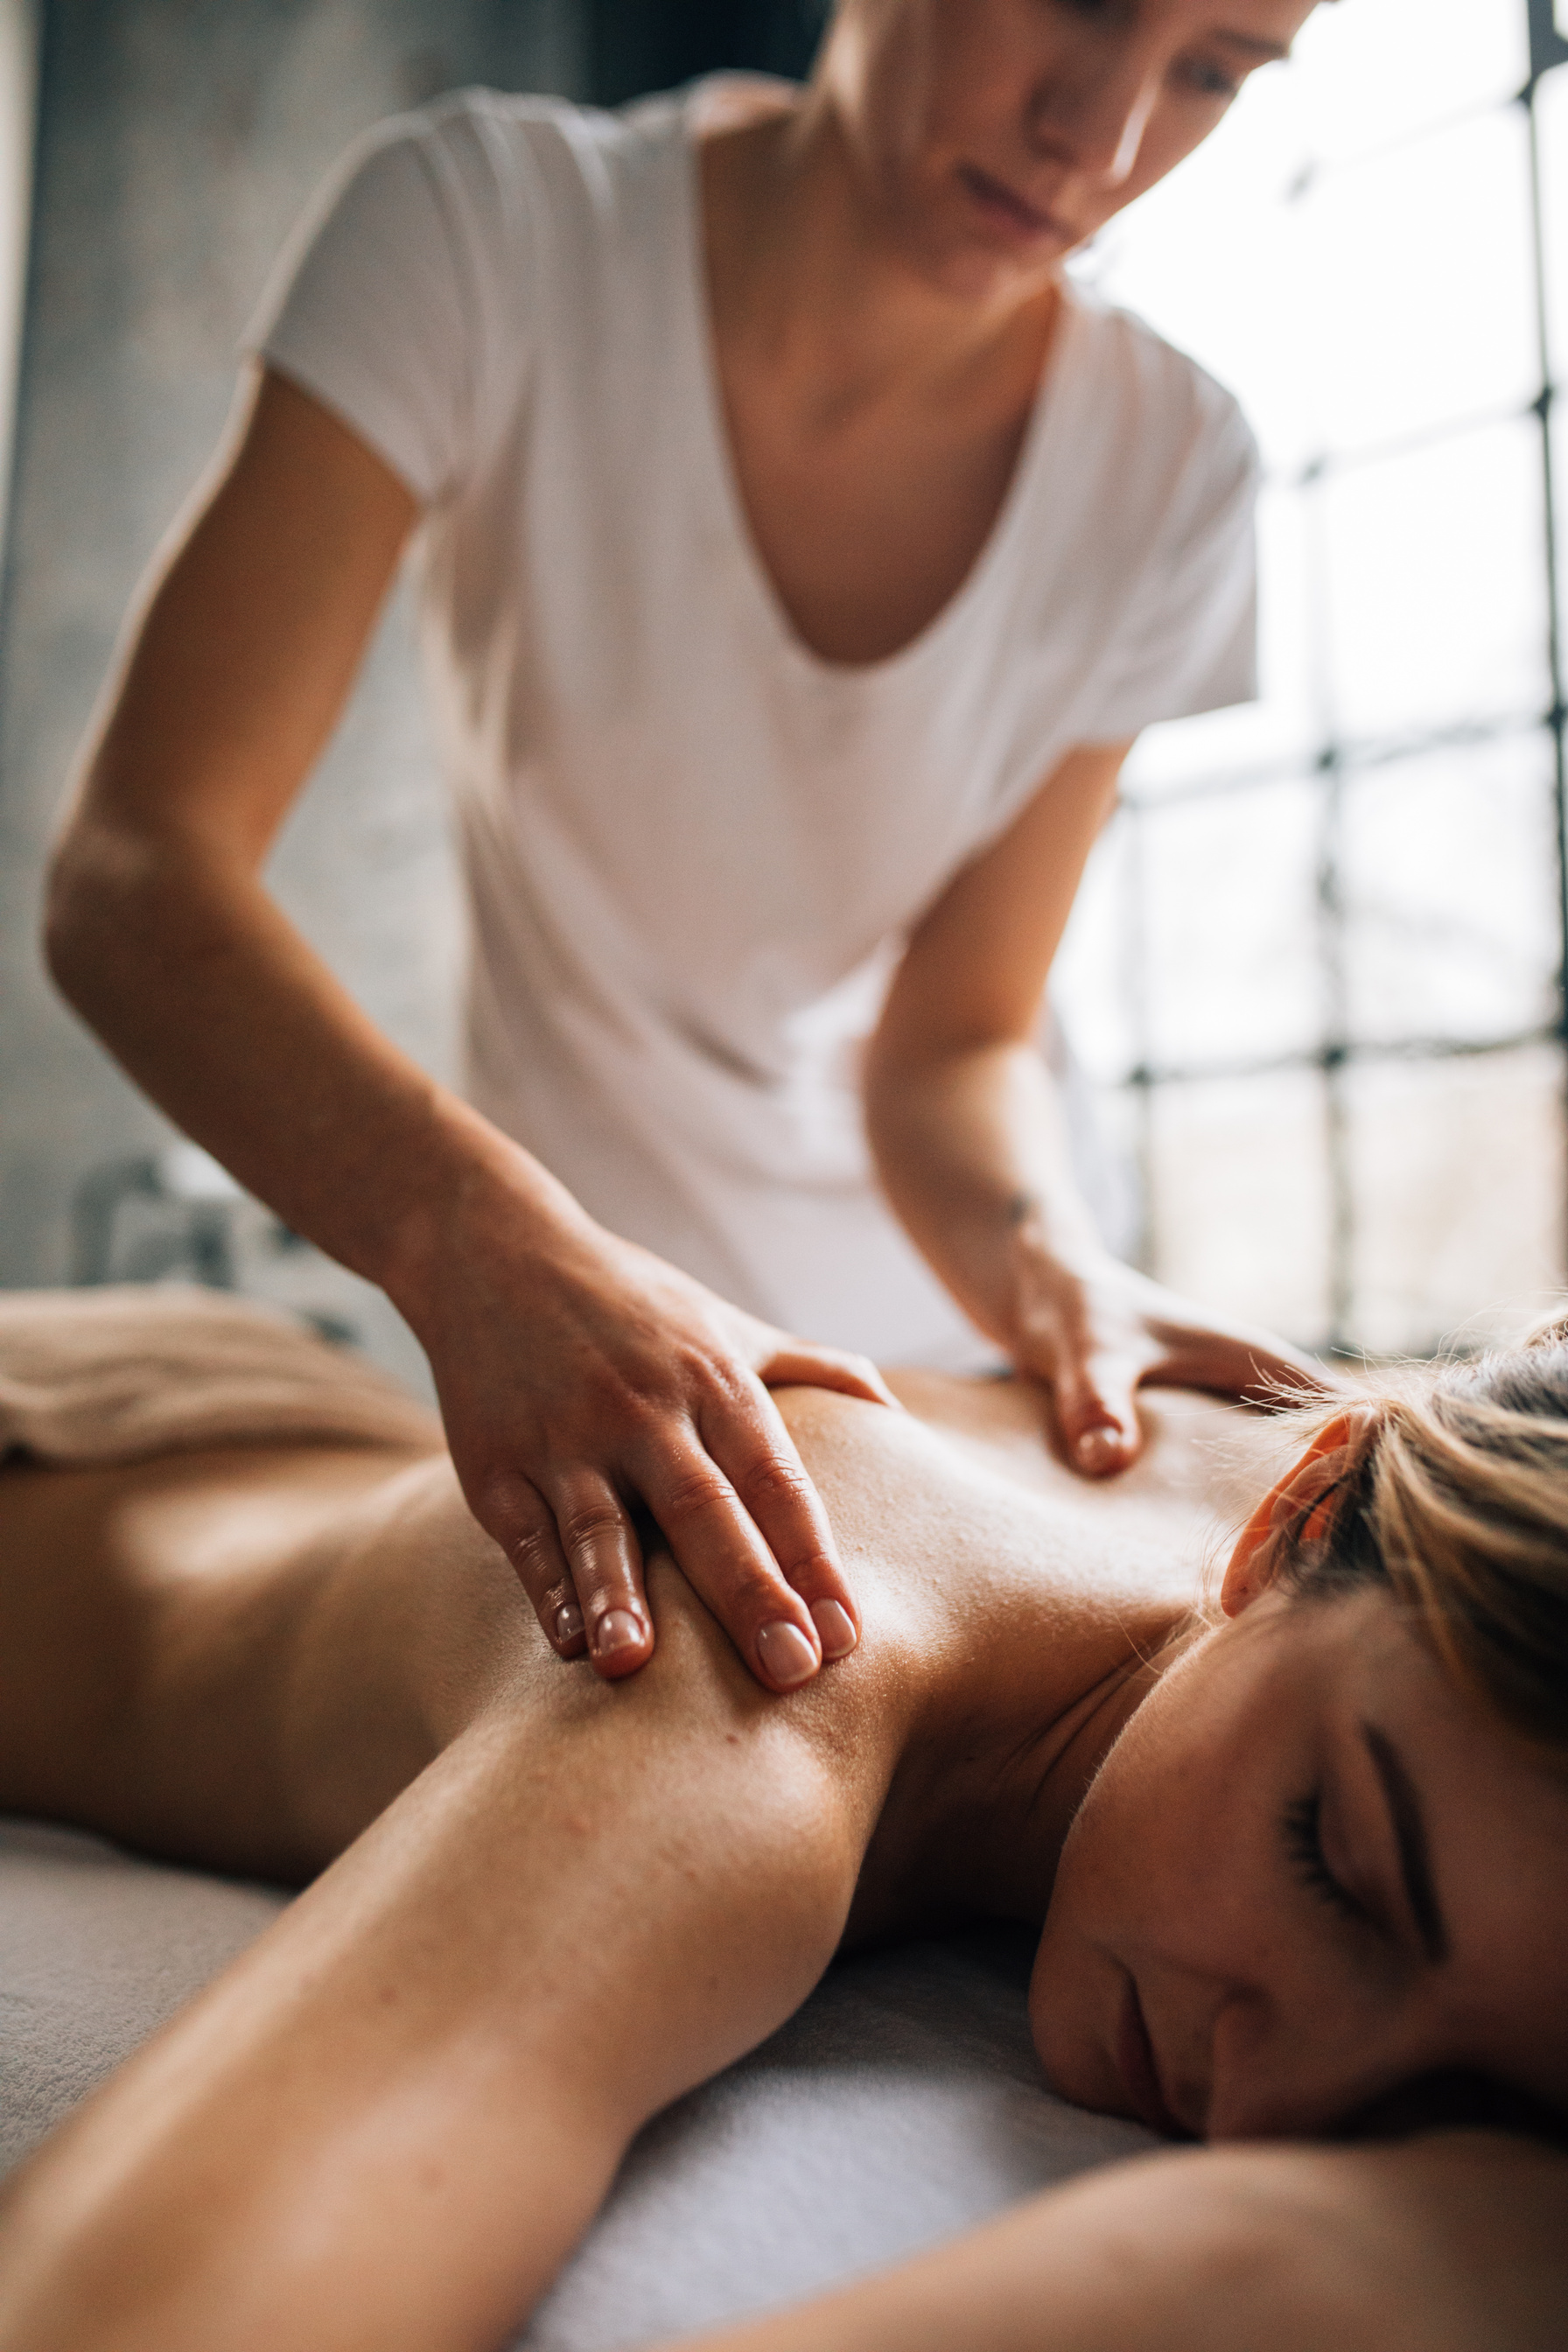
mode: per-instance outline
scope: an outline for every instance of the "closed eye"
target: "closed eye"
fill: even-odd
[[[1321,1793],[1315,1791],[1286,1806],[1281,1822],[1282,1833],[1293,1873],[1332,1909],[1359,1925],[1368,1924],[1371,1917],[1363,1904],[1334,1876],[1324,1855],[1321,1835]]]

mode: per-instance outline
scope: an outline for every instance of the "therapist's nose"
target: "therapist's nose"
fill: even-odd
[[[1065,55],[1056,57],[1031,93],[1027,131],[1037,155],[1062,164],[1093,184],[1110,190],[1126,184],[1136,164],[1144,131],[1159,93],[1161,66],[1150,46],[1122,30],[1100,34],[1091,30]]]

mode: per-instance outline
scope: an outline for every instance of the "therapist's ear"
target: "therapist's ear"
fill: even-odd
[[[1240,1534],[1227,1565],[1220,1594],[1220,1605],[1226,1617],[1237,1617],[1274,1583],[1289,1547],[1274,1538],[1289,1529],[1294,1536],[1289,1550],[1325,1536],[1331,1521],[1334,1493],[1372,1431],[1372,1416],[1359,1411],[1336,1416],[1261,1500]]]

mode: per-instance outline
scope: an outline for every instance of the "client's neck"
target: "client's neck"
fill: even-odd
[[[1076,1624],[1041,1613],[1033,1626],[1009,1625],[1005,1609],[966,1658],[904,1752],[868,1856],[847,1933],[850,1941],[981,1916],[1039,1924],[1045,1916],[1063,1843],[1095,1773],[1137,1709],[1203,1630],[1192,1610],[1166,1600],[1129,1601],[1126,1592],[1104,1600]]]
[[[1140,1612],[1142,1622],[1118,1620],[1118,1655],[1070,1706],[1051,1719],[996,1721],[987,1757],[962,1774],[965,1782],[945,1841],[962,1907],[1038,1924],[1045,1917],[1063,1843],[1093,1778],[1139,1706],[1203,1631],[1194,1614],[1164,1606]]]

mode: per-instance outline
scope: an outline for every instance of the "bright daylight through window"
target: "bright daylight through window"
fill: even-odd
[[[1138,1172],[1131,1239],[1152,1272],[1213,1306],[1271,1321],[1302,1341],[1394,1352],[1482,1337],[1481,1308],[1525,1305],[1564,1283],[1568,1202],[1563,998],[1563,676],[1550,577],[1568,541],[1568,425],[1561,394],[1568,327],[1568,47],[1552,0],[1345,0],[1310,20],[1291,65],[1261,74],[1223,129],[1175,177],[1115,224],[1081,267],[1100,293],[1141,311],[1240,394],[1261,442],[1268,484],[1260,509],[1263,692],[1258,705],[1151,731],[1137,750],[1064,953],[1057,998],[1110,1134]]]

